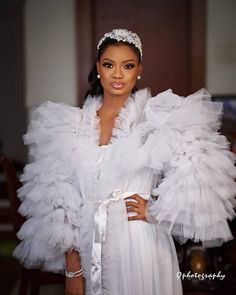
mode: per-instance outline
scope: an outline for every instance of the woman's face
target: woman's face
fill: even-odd
[[[136,84],[137,76],[141,74],[142,67],[138,60],[138,57],[133,50],[129,46],[123,45],[112,45],[107,48],[101,56],[99,61],[97,63],[97,70],[100,75],[101,84],[104,90],[104,95],[108,95],[127,96],[127,97],[131,94],[132,90]]]

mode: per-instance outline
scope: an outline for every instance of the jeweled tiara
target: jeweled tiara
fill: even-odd
[[[114,39],[118,41],[127,42],[134,45],[139,51],[140,53],[141,58],[142,56],[142,46],[141,41],[138,35],[137,34],[127,30],[128,29],[114,29],[114,30],[105,34],[104,35],[100,40],[97,46],[98,51],[101,45],[105,40],[107,38],[109,38]]]

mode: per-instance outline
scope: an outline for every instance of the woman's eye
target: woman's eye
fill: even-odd
[[[123,67],[126,69],[131,69],[135,67],[135,65],[133,64],[127,64]]]
[[[106,68],[112,68],[112,64],[110,63],[103,63],[103,66]]]

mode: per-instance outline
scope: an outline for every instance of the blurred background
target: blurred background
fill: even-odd
[[[150,87],[153,95],[170,88],[179,95],[187,95],[204,87],[212,94],[214,100],[223,101],[225,113],[221,132],[227,136],[232,151],[236,152],[236,0],[230,0],[98,0],[0,0],[0,153],[1,157],[0,178],[0,294],[21,294],[27,294],[26,285],[33,282],[35,288],[31,288],[31,294],[52,294],[58,294],[63,291],[62,278],[48,274],[44,278],[42,272],[27,272],[11,257],[11,253],[17,242],[15,234],[21,221],[16,213],[15,191],[20,185],[17,179],[27,161],[27,151],[22,142],[22,136],[25,132],[30,118],[30,110],[47,100],[78,106],[82,104],[87,87],[87,77],[95,60],[97,43],[104,33],[115,28],[127,28],[139,34],[143,44],[143,74],[138,88]],[[224,294],[236,294],[236,244],[234,240],[219,248],[205,249],[198,245],[189,242],[183,246],[176,244],[181,270],[185,272],[216,273],[226,274],[224,280],[183,280],[184,294]],[[235,236],[235,222],[231,222],[230,225]],[[23,280],[25,288],[19,289]],[[55,283],[59,285],[50,289]],[[12,162],[5,162],[7,158]]]

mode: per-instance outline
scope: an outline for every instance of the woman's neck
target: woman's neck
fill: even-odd
[[[103,103],[101,109],[100,107],[99,113],[103,112],[105,111],[109,117],[114,115],[114,116],[118,115],[118,114],[120,110],[124,105],[126,101],[130,95],[119,96],[117,95],[112,95],[104,93],[103,99]]]

